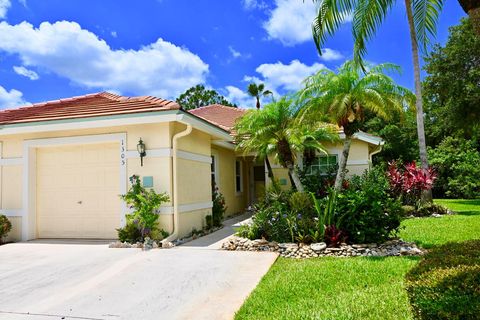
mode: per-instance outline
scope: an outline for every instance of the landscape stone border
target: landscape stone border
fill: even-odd
[[[328,256],[344,257],[363,256],[415,256],[422,255],[426,252],[418,248],[416,244],[412,242],[406,242],[399,239],[391,240],[381,244],[355,244],[351,245],[343,244],[339,247],[328,247],[324,242],[307,245],[308,244],[284,243],[270,242],[264,239],[249,240],[249,239],[233,236],[222,244],[222,249],[232,251],[263,251],[278,252],[282,257],[293,258],[308,258]]]

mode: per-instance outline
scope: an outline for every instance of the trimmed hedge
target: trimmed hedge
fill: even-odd
[[[450,243],[432,249],[417,266],[406,275],[406,285],[409,298],[416,319],[463,319],[480,319],[480,240],[473,240],[461,243]]]

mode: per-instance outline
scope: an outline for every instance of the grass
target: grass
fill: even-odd
[[[377,258],[358,257],[354,258],[321,258],[302,260],[279,258],[238,312],[235,319],[398,319],[413,319],[405,288],[404,278],[407,272],[417,264],[419,258],[399,257]],[[401,233],[401,237],[409,241],[414,241],[426,247],[436,246],[451,241],[462,241],[480,238],[480,200],[438,200],[437,203],[445,205],[458,213],[457,215],[434,218],[410,219],[403,222],[405,228]]]
[[[458,214],[450,216],[444,216],[440,218],[415,218],[406,220],[401,224],[406,228],[399,233],[401,238],[407,241],[413,241],[425,248],[431,248],[435,246],[444,244],[448,242],[459,242],[474,239],[480,239],[480,200],[435,200],[436,203],[446,206]]]

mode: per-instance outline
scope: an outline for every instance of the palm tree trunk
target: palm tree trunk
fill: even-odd
[[[304,188],[298,175],[296,171],[295,170],[294,166],[292,163],[288,163],[287,166],[288,171],[290,176],[292,179],[297,190],[297,191],[302,192],[304,192]]]
[[[257,110],[260,110],[261,105],[260,104],[260,100],[259,96],[256,96],[256,106]]]
[[[270,162],[268,158],[268,157],[269,156],[265,157],[265,162],[267,167],[268,177],[272,180],[272,184],[274,181],[274,176],[272,168]]]
[[[411,0],[405,0],[406,9],[412,47],[412,54],[414,69],[415,94],[416,96],[416,108],[417,130],[419,146],[419,152],[422,168],[424,171],[428,171],[428,163],[426,143],[424,124],[424,118],[422,94],[419,57],[417,37],[413,17]],[[432,202],[432,196],[431,191],[422,195],[425,202]]]
[[[346,136],[344,142],[342,154],[340,158],[339,168],[338,169],[335,182],[334,189],[338,194],[341,191],[343,182],[346,174],[346,167],[352,140],[352,136]]]

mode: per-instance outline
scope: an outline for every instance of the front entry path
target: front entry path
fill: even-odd
[[[76,242],[35,241],[0,246],[0,319],[52,320],[59,319],[232,319],[235,313],[276,259],[277,255],[273,253],[243,252],[230,252],[218,250],[199,250],[195,247],[183,246],[177,248],[144,252],[139,249],[109,249],[106,244],[92,242],[84,244]]]

